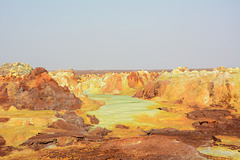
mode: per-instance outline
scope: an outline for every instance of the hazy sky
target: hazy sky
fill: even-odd
[[[48,69],[70,69],[68,68],[80,69],[159,69],[175,68],[179,66],[187,66],[190,68],[199,68],[224,66],[229,67],[240,67],[240,0],[126,0],[37,0],[0,0],[0,66],[5,62],[14,62],[18,61],[28,63],[33,67],[42,66]]]

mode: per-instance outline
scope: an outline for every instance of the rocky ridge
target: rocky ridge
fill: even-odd
[[[1,105],[7,110],[13,104],[17,109],[40,110],[61,110],[65,109],[68,110],[81,109],[81,100],[69,91],[67,87],[63,87],[59,86],[55,80],[51,78],[51,77],[45,69],[40,67],[36,67],[29,75],[22,78],[21,77],[15,78],[17,77],[11,76],[1,77],[0,86],[0,99]]]

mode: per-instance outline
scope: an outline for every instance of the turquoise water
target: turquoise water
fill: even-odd
[[[105,105],[100,108],[99,110],[93,111],[88,112],[88,114],[94,115],[99,119],[100,123],[94,127],[100,126],[103,127],[110,129],[115,125],[118,124],[128,124],[130,123],[134,125],[139,126],[144,124],[146,123],[141,123],[137,122],[134,120],[134,116],[142,114],[146,114],[150,116],[154,116],[156,114],[160,112],[160,110],[154,109],[150,109],[147,107],[154,105],[158,105],[155,102],[136,98],[130,97],[132,96],[112,95],[88,95],[89,98],[96,100],[101,100],[105,102]],[[150,126],[153,124],[146,124]]]

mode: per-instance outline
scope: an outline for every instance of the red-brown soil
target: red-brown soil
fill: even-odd
[[[194,159],[198,160],[207,158],[210,159],[218,159],[221,157],[213,157],[202,154],[198,152],[195,148],[190,145],[184,143],[175,139],[175,137],[164,136],[160,135],[152,135],[150,136],[144,136],[138,137],[126,138],[115,140],[109,140],[100,143],[96,142],[88,144],[84,144],[87,146],[85,147],[71,146],[67,148],[51,149],[44,149],[39,152],[34,158],[50,159],[63,159],[61,158],[70,159],[81,159],[85,160],[89,159],[93,160],[98,159],[96,160],[114,159],[122,160],[133,159],[154,159],[165,160],[170,159],[177,160]],[[225,159],[224,157],[220,159]]]
[[[209,134],[217,135],[221,135],[236,136],[240,138],[240,118],[235,116],[236,115],[232,115],[230,111],[226,110],[221,110],[216,109],[212,110],[199,110],[193,111],[187,114],[187,116],[188,118],[196,120],[196,122],[192,125],[197,129],[195,130],[203,131]]]

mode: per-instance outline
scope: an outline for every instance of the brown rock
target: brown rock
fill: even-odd
[[[207,120],[203,121],[198,121],[192,124],[198,130],[203,131],[210,134],[215,135],[220,135],[235,136],[240,137],[240,118],[233,119],[229,119],[224,118],[214,121]]]
[[[200,156],[200,154],[195,148],[190,145],[181,142],[171,137],[156,135],[152,136],[148,136],[136,137],[122,139],[114,141],[113,142],[101,145],[100,148],[106,150],[115,150],[115,152],[123,152],[132,157],[134,157],[130,159],[185,159],[194,159],[199,160],[204,158]]]
[[[177,100],[176,100],[175,104],[183,104],[184,100],[184,96],[183,98],[181,98]]]
[[[121,124],[118,124],[114,127],[116,128],[125,129],[129,129],[129,127]]]
[[[5,145],[6,142],[2,136],[0,134],[0,146]]]
[[[138,86],[139,81],[142,85],[143,87],[144,85],[144,83],[142,78],[139,74],[138,72],[132,72],[130,73],[129,73],[128,77],[127,75],[128,85],[131,89],[132,88],[138,87]]]
[[[2,118],[0,118],[0,123],[4,123],[10,120],[10,118],[6,117]]]
[[[0,88],[0,103],[6,102],[8,99],[8,94],[6,86],[9,84],[7,83],[3,83],[1,87]]]
[[[2,136],[0,134],[0,157],[6,156],[7,155],[11,153],[11,150],[12,152],[14,148],[10,146],[5,146],[6,142]]]
[[[89,133],[90,135],[101,136],[101,137],[106,136],[110,131],[111,133],[111,131],[105,128],[97,127],[97,128]]]
[[[216,119],[223,118],[228,116],[232,116],[230,111],[226,110],[221,110],[216,109],[212,110],[198,110],[187,113],[187,118],[196,120],[200,118],[211,118]]]
[[[143,92],[143,98],[151,98],[155,97],[155,90],[154,85],[156,85],[152,82],[149,82],[149,83],[145,85]]]
[[[72,111],[68,111],[70,112],[67,112],[63,115],[61,115],[57,113],[56,116],[56,117],[64,119],[67,123],[75,125],[77,127],[82,130],[87,131],[88,131],[90,127],[91,126],[84,123],[84,119],[81,117],[75,114],[76,113]]]
[[[160,97],[165,93],[167,85],[171,82],[167,80],[164,81],[151,82],[147,83],[144,87],[143,90],[138,90],[134,96],[135,97],[141,98],[145,98],[147,99],[152,98],[157,96]]]
[[[51,134],[40,134],[30,138],[22,144],[20,145],[25,146],[27,146],[35,150],[40,150],[38,149],[45,148],[51,146],[58,146],[67,145],[71,145],[73,141],[75,141],[82,140],[85,136],[86,135],[78,131],[71,131],[69,132],[58,132]]]
[[[45,73],[49,73],[48,72],[45,68],[41,67],[37,67],[27,76],[30,78],[34,78],[39,75],[45,72]]]
[[[96,118],[95,115],[91,115],[87,114],[87,117],[90,118],[90,122],[93,124],[99,124],[99,119]]]
[[[9,146],[0,146],[0,157],[3,157],[8,155],[15,149],[13,147]]]
[[[166,107],[160,107],[156,109],[162,110],[168,112],[173,109],[171,107],[170,110]]]
[[[0,92],[9,84],[7,83],[3,83],[0,87]]]
[[[79,130],[80,128],[73,124],[68,123],[62,120],[58,120],[54,122],[48,127],[51,128],[59,129],[70,130]]]
[[[154,95],[160,97],[165,93],[167,85],[170,84],[170,81],[166,80],[164,81],[157,81],[154,85]]]
[[[136,94],[132,97],[135,97],[139,98],[143,97],[143,90],[139,89],[140,90],[137,90]]]
[[[73,110],[81,108],[81,100],[69,91],[67,87],[63,87],[59,86],[57,82],[51,78],[51,77],[45,69],[40,67],[35,68],[28,76],[21,79],[17,79],[8,83],[5,87],[0,87],[0,88],[4,88],[0,92],[0,102],[4,102],[3,106],[8,103],[14,104],[18,109],[41,110]]]
[[[171,128],[166,128],[162,129],[154,129],[147,131],[146,130],[147,135],[160,135],[172,137],[178,140],[183,142],[184,143],[191,145],[195,147],[199,147],[199,146],[203,145],[207,146],[212,144],[215,140],[213,137],[214,136],[213,134],[209,134],[204,132],[193,130],[185,130],[181,131],[177,129]]]
[[[108,141],[104,142],[98,146],[81,148],[80,147],[70,148],[64,148],[60,150],[56,149],[47,150],[47,154],[41,155],[43,159],[51,158],[54,159],[62,159],[63,157],[67,157],[71,159],[113,159],[130,160],[151,159],[168,160],[166,159],[177,160],[187,160],[185,159],[193,160],[191,159],[197,160],[204,159],[204,157],[200,157],[204,154],[200,154],[195,148],[191,146],[178,141],[176,139],[164,136],[144,136],[138,137],[124,138],[112,141]]]
[[[230,111],[226,110],[219,110],[215,109],[213,110],[198,110],[187,113],[187,117],[191,119],[198,120],[192,124],[196,129],[200,131],[205,132],[212,135],[222,135],[235,136],[240,137],[240,118],[236,118],[236,116],[232,115]]]
[[[77,142],[79,140],[75,137],[73,137],[69,136],[71,137],[58,137],[57,140],[57,145],[60,146],[65,146],[72,145],[72,144]]]

